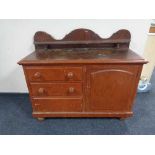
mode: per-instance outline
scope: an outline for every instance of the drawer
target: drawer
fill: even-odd
[[[54,67],[44,66],[46,67],[42,66],[44,67],[26,67],[25,70],[26,74],[28,77],[29,81],[39,81],[37,82],[42,81],[78,81],[82,80],[82,67]]]
[[[60,99],[52,98],[50,99],[35,99],[31,100],[33,101],[33,111],[36,112],[78,112],[82,111],[82,98],[66,99]]]
[[[31,83],[31,88],[33,97],[34,96],[42,96],[40,97],[47,96],[81,96],[82,94],[82,83]]]

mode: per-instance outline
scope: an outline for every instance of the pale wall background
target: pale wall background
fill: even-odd
[[[130,48],[134,50],[139,54],[142,55],[144,50],[145,43],[151,20],[66,20],[61,20],[0,20],[0,92],[27,92],[27,89],[22,69],[23,68],[16,63],[22,58],[34,50],[33,41],[33,36],[36,31],[40,30],[45,31],[53,35],[55,38],[60,39],[72,30],[76,28],[86,28],[94,30],[98,34],[103,37],[108,37],[117,30],[122,29],[127,29],[132,33],[132,38]]]

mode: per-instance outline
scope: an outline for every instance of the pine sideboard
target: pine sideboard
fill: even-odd
[[[137,88],[140,77],[143,64],[148,63],[144,59],[130,49],[129,47],[131,36],[130,31],[122,29],[118,31],[108,38],[104,39],[94,32],[88,29],[76,29],[69,33],[62,40],[57,40],[46,32],[39,31],[34,34],[34,41],[35,51],[18,62],[23,68],[32,106],[32,116],[41,120],[47,117],[109,117],[126,118],[132,116],[134,111],[132,111],[135,95],[136,97]]]

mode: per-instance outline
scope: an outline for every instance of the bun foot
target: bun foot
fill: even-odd
[[[37,119],[40,121],[43,121],[45,118],[38,117]]]

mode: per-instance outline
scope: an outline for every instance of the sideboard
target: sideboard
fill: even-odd
[[[35,51],[17,63],[23,66],[23,67],[32,105],[32,115],[40,120],[42,120],[47,117],[109,117],[126,118],[133,115],[132,109],[137,90],[137,88],[140,77],[143,64],[148,63],[144,59],[130,49],[129,47],[131,36],[130,32],[127,30],[120,30],[113,34],[111,37],[104,39],[94,32],[88,29],[76,29],[69,33],[62,40],[57,40],[46,32],[39,31],[34,34],[34,41]]]

